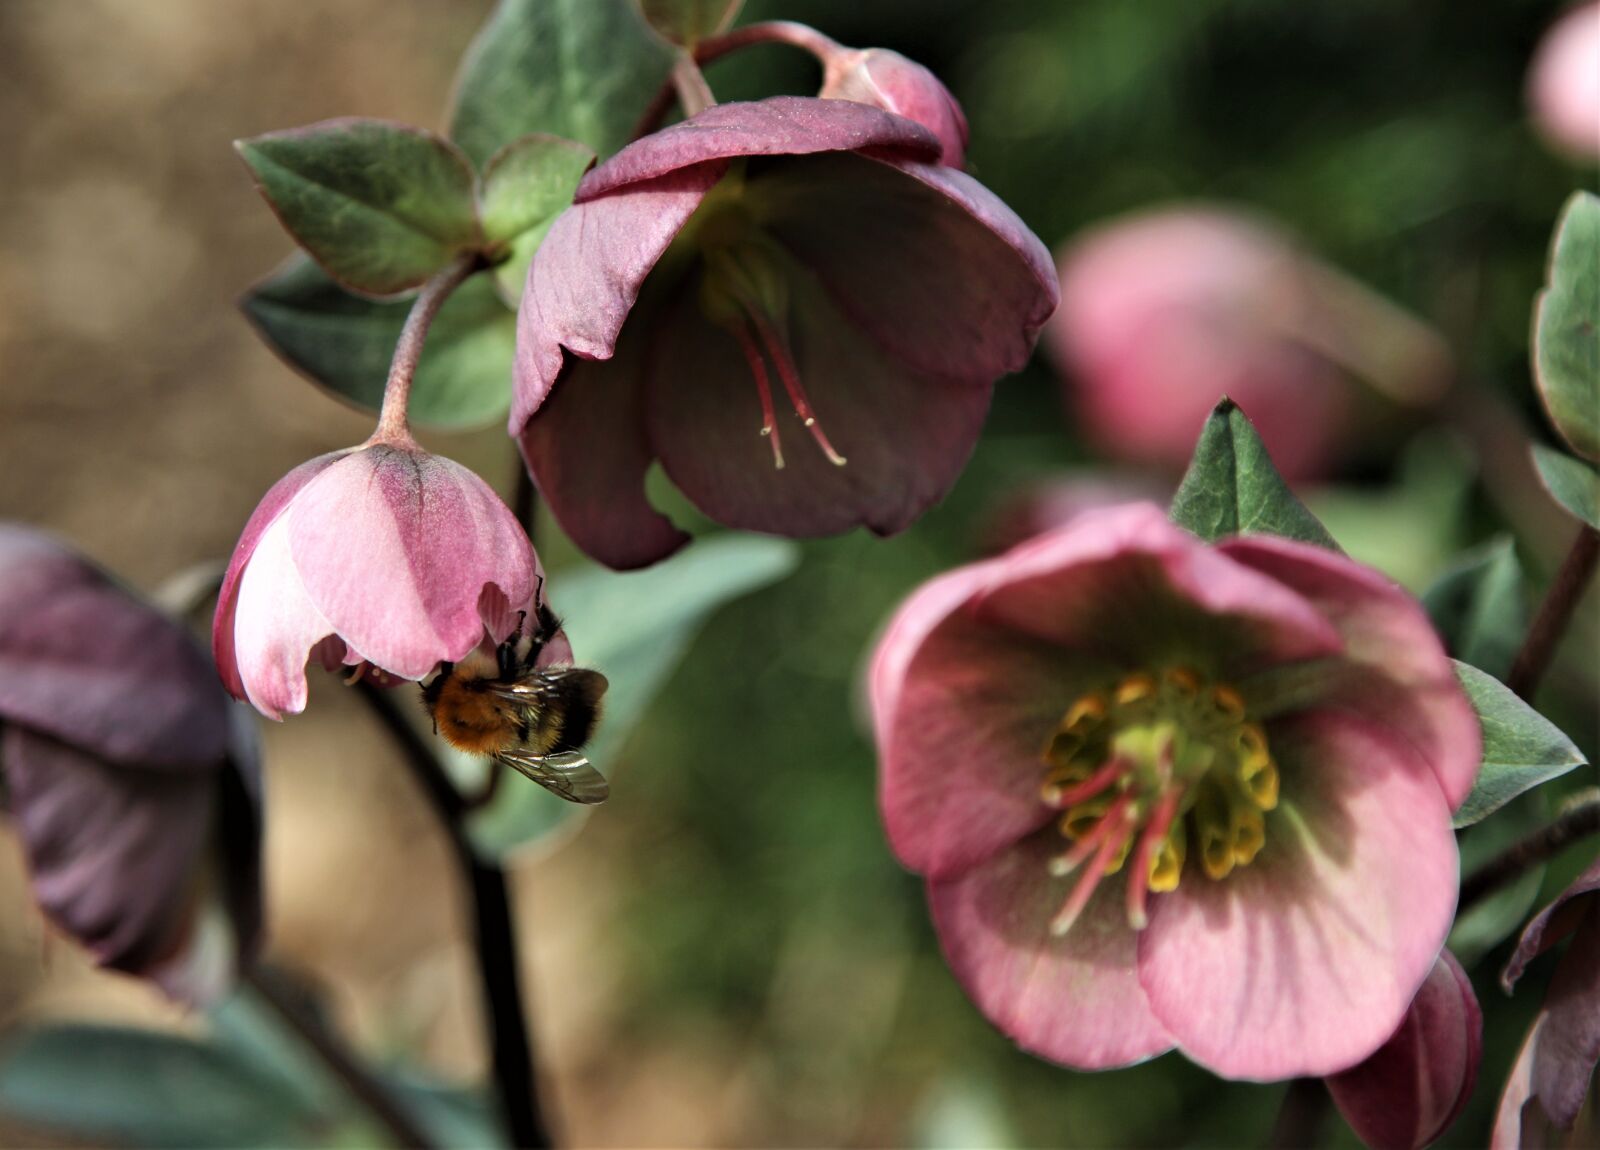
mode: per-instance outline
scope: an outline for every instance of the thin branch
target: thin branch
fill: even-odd
[[[1573,802],[1552,822],[1513,844],[1466,877],[1462,883],[1458,903],[1458,916],[1482,899],[1514,881],[1529,869],[1554,857],[1575,842],[1600,832],[1600,794],[1591,790]]]
[[[357,688],[399,747],[444,828],[470,891],[474,924],[474,951],[490,1038],[492,1070],[513,1146],[541,1150],[554,1146],[542,1107],[519,976],[517,941],[504,871],[498,864],[479,855],[470,842],[463,822],[469,807],[423,737],[398,709],[388,690],[362,681]]]
[[[378,425],[372,440],[410,440],[407,412],[409,396],[428,332],[440,309],[457,287],[482,266],[481,252],[464,252],[444,269],[424,283],[409,312],[396,346],[386,384]]]
[[[1575,610],[1600,562],[1600,531],[1585,524],[1580,530],[1540,605],[1506,680],[1507,686],[1526,701],[1531,701]]]
[[[434,1144],[395,1102],[390,1095],[342,1045],[334,1034],[312,1017],[268,975],[257,966],[243,973],[242,979],[277,1016],[292,1031],[310,1048],[332,1075],[392,1136],[396,1145],[407,1150],[432,1150]]]

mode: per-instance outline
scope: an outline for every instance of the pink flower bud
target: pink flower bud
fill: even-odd
[[[1586,3],[1567,12],[1547,32],[1537,49],[1528,74],[1527,97],[1536,128],[1552,146],[1578,160],[1600,158],[1600,3]]]
[[[1364,1062],[1325,1080],[1332,1098],[1355,1132],[1374,1150],[1419,1150],[1441,1136],[1461,1113],[1475,1085],[1482,1048],[1482,1015],[1468,977],[1452,954],[1445,950],[1416,995],[1398,1031]]]
[[[213,631],[213,651],[227,690],[273,719],[303,710],[307,695],[305,666],[314,653],[329,670],[343,664],[402,680],[422,680],[443,661],[456,662],[482,643],[498,643],[517,628],[519,612],[531,612],[541,579],[537,559],[522,527],[486,483],[461,465],[409,445],[372,444],[319,457],[296,468],[269,491],[245,527],[222,585]]]
[[[861,50],[843,50],[825,59],[824,83],[819,95],[823,98],[848,100],[877,107],[920,123],[936,136],[941,144],[940,164],[962,168],[969,134],[967,121],[961,107],[942,82],[929,69],[893,50],[873,48]]]

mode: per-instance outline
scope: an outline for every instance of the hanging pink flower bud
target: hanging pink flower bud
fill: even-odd
[[[174,998],[201,1003],[216,998],[258,947],[261,923],[259,767],[253,729],[235,716],[207,661],[187,633],[56,540],[28,529],[0,524],[0,761],[10,811],[26,853],[34,895],[50,920],[89,949],[102,966],[152,979]]]
[[[1552,146],[1578,160],[1600,158],[1600,3],[1590,2],[1571,9],[1552,25],[1538,46],[1528,76],[1527,97],[1536,128]]]
[[[953,168],[962,168],[969,136],[967,120],[960,106],[942,82],[927,68],[893,50],[877,48],[854,50],[842,48],[824,58],[824,83],[819,95],[823,98],[848,100],[877,107],[920,123],[935,135],[941,144],[940,163]]]
[[[269,491],[244,529],[221,588],[213,632],[213,652],[227,690],[273,719],[303,710],[307,698],[306,664],[313,654],[330,670],[343,664],[399,680],[422,680],[442,662],[456,662],[482,643],[498,643],[518,628],[521,613],[531,613],[541,579],[538,562],[525,532],[492,489],[467,468],[407,443],[375,443],[318,457],[293,470]]]
[[[1357,1135],[1374,1150],[1420,1150],[1440,1137],[1461,1113],[1475,1085],[1482,1049],[1482,1015],[1469,979],[1454,956],[1446,949],[1419,990],[1396,1034],[1365,1061],[1325,1080],[1332,1098]]]

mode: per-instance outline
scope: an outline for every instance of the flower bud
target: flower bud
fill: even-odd
[[[874,48],[862,50],[842,50],[825,61],[824,84],[819,94],[823,98],[848,100],[877,107],[920,123],[937,136],[942,148],[939,162],[946,166],[962,168],[969,136],[967,120],[959,104],[944,85],[930,70],[895,51]]]

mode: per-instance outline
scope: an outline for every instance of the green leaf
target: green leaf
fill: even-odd
[[[1574,451],[1590,460],[1600,462],[1600,198],[1581,190],[1568,200],[1557,226],[1551,253],[1546,287],[1536,299],[1534,314],[1534,371],[1539,391],[1554,426]]]
[[[1537,444],[1532,447],[1533,459],[1543,484],[1557,502],[1568,512],[1585,524],[1600,530],[1600,472],[1587,463],[1551,448]]]
[[[605,157],[627,143],[643,114],[668,78],[674,52],[646,29],[632,0],[501,0],[464,57],[458,77],[450,134],[476,164],[483,165],[501,148],[530,133],[543,132],[579,141]]]
[[[640,0],[640,7],[647,22],[661,35],[674,43],[691,46],[697,41],[723,32],[732,24],[743,4],[743,0]]]
[[[336,280],[355,290],[383,297],[415,288],[450,263],[458,253],[481,243],[475,209],[473,168],[450,141],[418,129],[382,121],[349,118],[237,141],[235,146],[252,171],[263,195],[295,240]]]
[[[303,1096],[225,1048],[172,1034],[109,1026],[72,1025],[27,1031],[8,1042],[0,1055],[0,1109],[10,1118],[99,1142],[150,1147],[214,1145],[261,1147],[321,1143],[320,1116],[305,1107]]]
[[[1523,574],[1512,539],[1505,535],[1459,561],[1422,594],[1421,601],[1452,656],[1501,678],[1507,673],[1526,632],[1528,616]]]
[[[593,151],[583,145],[557,137],[535,134],[520,139],[495,154],[485,167],[481,201],[482,223],[487,240],[508,245],[510,256],[493,271],[504,298],[514,303],[520,299],[530,261],[553,221],[570,204],[579,180],[596,159]]]
[[[297,255],[246,294],[240,305],[262,338],[294,368],[339,398],[367,411],[378,411],[392,354],[410,307],[409,301],[381,302],[346,293],[309,260]],[[516,318],[499,297],[489,276],[471,277],[447,300],[429,333],[413,385],[409,409],[412,422],[445,429],[487,426],[503,416],[509,405]]]
[[[1261,533],[1276,535],[1338,550],[1338,546],[1322,525],[1292,493],[1272,463],[1264,444],[1243,411],[1231,399],[1223,398],[1205,423],[1190,466],[1172,502],[1171,519],[1204,540],[1213,541],[1232,535]]]
[[[666,681],[696,632],[719,606],[786,576],[798,562],[798,549],[791,541],[759,536],[726,535],[704,540],[669,560],[640,571],[617,573],[595,566],[558,572],[551,580],[553,604],[563,619],[578,662],[604,672],[610,682],[602,725],[586,753],[609,776],[629,732]],[[513,776],[503,781],[494,801],[474,814],[468,828],[480,850],[501,855],[538,838],[578,809]]]
[[[1529,867],[1514,882],[1492,893],[1458,916],[1451,930],[1447,945],[1468,969],[1523,925],[1538,896],[1546,870],[1544,863]],[[1505,807],[1496,817],[1464,830],[1459,841],[1461,874],[1470,874],[1525,835],[1545,825],[1548,805],[1542,792],[1536,791],[1524,794]]]
[[[1456,674],[1478,714],[1483,734],[1483,761],[1475,786],[1453,818],[1457,829],[1477,823],[1522,793],[1569,772],[1586,761],[1579,750],[1565,734],[1496,679],[1473,666],[1456,661]]]

